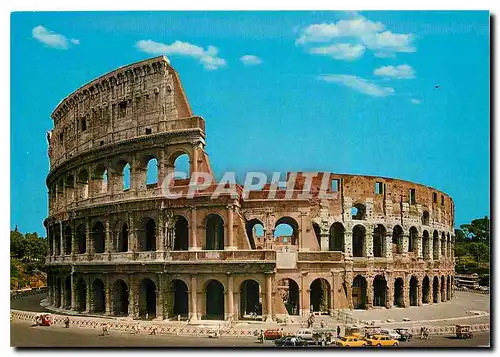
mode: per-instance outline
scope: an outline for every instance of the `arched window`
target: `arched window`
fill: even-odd
[[[290,245],[297,245],[298,235],[298,224],[293,218],[289,217],[282,217],[276,221],[274,232],[273,234],[275,242],[280,242],[284,244]]]
[[[343,225],[339,222],[334,222],[330,228],[329,237],[329,250],[332,251],[344,251],[344,232],[345,230]]]
[[[359,220],[365,220],[366,218],[366,206],[361,203],[357,203],[352,207],[351,212],[352,219]]]
[[[393,230],[392,245],[393,243],[393,251],[398,254],[401,254],[403,250],[403,230],[400,225],[396,225]]]
[[[411,252],[416,252],[417,250],[418,231],[417,230],[415,227],[411,227],[409,233],[409,244],[408,251]]]
[[[80,199],[84,199],[88,198],[88,180],[89,178],[88,171],[84,169],[79,172],[78,176],[79,196]]]
[[[429,213],[428,211],[424,211],[422,215],[422,225],[424,225],[428,226],[429,224]]]
[[[129,190],[130,188],[131,182],[130,184],[131,171],[130,164],[126,163],[127,164],[123,167],[122,174],[122,183],[123,191]]]
[[[188,155],[186,154],[182,154],[178,156],[177,156],[175,160],[174,161],[174,179],[185,179],[190,177],[190,160]]]
[[[223,220],[219,215],[215,214],[211,214],[207,217],[206,224],[206,250],[224,250],[224,224]]]
[[[365,248],[365,240],[366,230],[363,226],[359,225],[356,225],[353,229],[353,233],[352,237],[353,241],[352,245],[353,247],[353,256],[356,257],[361,257],[366,256]]]
[[[156,158],[152,158],[148,161],[147,166],[147,175],[146,184],[149,185],[154,185],[158,183],[158,162]]]
[[[264,227],[261,221],[257,219],[252,219],[246,223],[246,232],[250,242],[252,249],[255,249],[255,246],[258,245],[262,246],[264,243]]]

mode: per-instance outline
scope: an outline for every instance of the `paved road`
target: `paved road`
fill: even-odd
[[[47,294],[36,294],[34,295],[24,296],[24,297],[13,300],[10,303],[10,308],[16,310],[28,311],[39,312],[44,312],[49,311],[40,305],[41,300],[47,297]]]
[[[223,337],[219,339],[211,339],[207,337],[201,337],[158,335],[152,335],[144,334],[134,335],[128,332],[110,331],[110,336],[99,336],[101,331],[92,329],[80,328],[74,328],[66,329],[60,326],[42,327],[32,327],[30,322],[14,320],[11,324],[11,346],[18,347],[206,347],[275,347],[271,340],[263,344],[258,343],[255,337]],[[433,337],[429,340],[422,341],[417,339],[401,345],[408,348],[413,347],[417,348],[428,347],[434,348],[439,347],[476,347],[489,346],[490,333],[478,333],[473,339],[461,340],[449,337]]]

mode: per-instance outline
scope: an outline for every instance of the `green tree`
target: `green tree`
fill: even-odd
[[[482,242],[471,242],[469,245],[469,253],[476,259],[478,267],[480,266],[481,261],[483,261],[488,260],[489,254],[489,248],[487,244]]]
[[[486,215],[484,218],[476,219],[472,220],[470,224],[464,224],[460,226],[460,227],[463,232],[465,237],[475,242],[481,242],[485,243],[489,245],[490,233],[490,220]]]

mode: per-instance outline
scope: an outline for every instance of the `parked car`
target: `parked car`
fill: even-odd
[[[380,329],[380,331],[379,333],[381,334],[390,336],[391,338],[399,341],[401,338],[401,336],[396,330],[392,329]]]
[[[314,334],[312,329],[299,329],[295,334],[295,336],[300,337],[305,340],[313,340],[313,336]]]
[[[348,335],[341,338],[337,340],[335,344],[340,347],[363,347],[367,345],[367,342],[357,336]]]
[[[398,340],[403,341],[408,342],[413,336],[409,331],[409,329],[405,328],[396,328],[395,330],[399,335],[400,333],[401,338]]]
[[[286,337],[279,338],[274,340],[275,345],[279,347],[292,347],[296,346],[297,347],[306,346],[308,343],[303,338],[294,336],[284,336]]]
[[[268,329],[264,331],[264,338],[267,340],[275,340],[281,338],[281,331],[278,329]]]
[[[387,347],[391,346],[395,347],[399,346],[399,341],[391,338],[391,337],[387,335],[383,335],[379,334],[380,335],[374,335],[369,338],[365,339],[367,343],[368,346],[383,347]]]

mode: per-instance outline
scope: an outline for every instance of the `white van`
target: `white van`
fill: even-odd
[[[393,339],[395,340],[399,340],[401,339],[401,335],[396,332],[395,330],[391,329],[380,329],[380,334],[387,335]]]
[[[305,340],[313,340],[313,330],[311,329],[299,329],[295,335],[295,336],[300,337]]]

